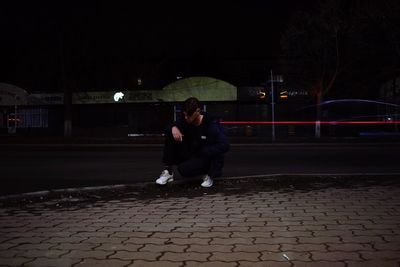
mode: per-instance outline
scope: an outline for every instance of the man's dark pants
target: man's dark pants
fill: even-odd
[[[184,177],[193,177],[193,176],[209,174],[213,178],[220,176],[216,167],[218,165],[216,159],[217,158],[211,158],[204,156],[199,153],[196,153],[196,151],[192,151],[191,146],[185,140],[181,141],[175,141],[172,135],[167,135],[165,140],[163,160],[164,164],[170,166],[177,165],[179,173]]]

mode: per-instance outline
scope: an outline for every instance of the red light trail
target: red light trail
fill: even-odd
[[[221,124],[228,125],[270,125],[274,124],[279,125],[292,125],[294,124],[299,125],[297,124],[304,125],[312,125],[318,123],[317,121],[274,121],[276,122],[268,121],[221,121]],[[322,125],[370,125],[368,124],[375,125],[386,125],[399,124],[400,122],[400,121],[320,121],[319,123]]]

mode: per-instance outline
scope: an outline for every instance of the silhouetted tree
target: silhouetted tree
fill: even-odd
[[[282,38],[282,45],[284,56],[290,63],[289,73],[294,72],[299,75],[288,75],[289,80],[311,91],[316,96],[317,108],[317,121],[321,120],[321,112],[320,105],[325,94],[330,90],[339,72],[341,55],[340,46],[340,38],[345,27],[340,9],[341,1],[329,0],[324,0],[306,12],[302,11],[295,16]],[[320,137],[320,130],[319,123],[316,123],[316,137]]]
[[[321,120],[321,104],[324,98],[332,88],[337,81],[351,84],[354,80],[361,79],[366,83],[376,82],[377,78],[375,74],[384,68],[393,68],[397,64],[399,55],[399,37],[398,24],[399,4],[394,0],[384,0],[379,2],[370,0],[323,0],[306,10],[301,11],[295,15],[282,38],[283,57],[286,62],[287,81],[312,92],[316,99],[317,108],[316,117],[317,122]],[[320,137],[320,130],[319,123],[316,123],[315,137]]]

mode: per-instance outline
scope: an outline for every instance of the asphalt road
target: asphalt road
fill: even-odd
[[[93,186],[109,184],[132,183],[154,181],[162,170],[161,156],[162,152],[162,147],[158,145],[153,146],[127,145],[0,145],[0,175],[2,183],[0,191],[1,195],[41,190],[70,187]],[[279,144],[257,145],[234,145],[226,156],[226,161],[224,171],[224,177],[283,174],[304,174],[308,175],[329,174],[400,174],[399,154],[400,150],[400,144],[396,143],[350,144],[335,144]]]

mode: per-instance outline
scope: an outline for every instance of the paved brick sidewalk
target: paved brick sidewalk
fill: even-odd
[[[108,201],[102,200],[82,206],[71,206],[66,209],[52,208],[44,203],[33,203],[24,208],[0,207],[0,266],[7,266],[176,266],[350,266],[400,266],[400,187],[374,185],[354,188],[326,188],[308,191],[295,190],[291,191],[256,191],[239,194],[206,193],[202,196],[189,197],[175,197],[144,199],[128,198]]]

